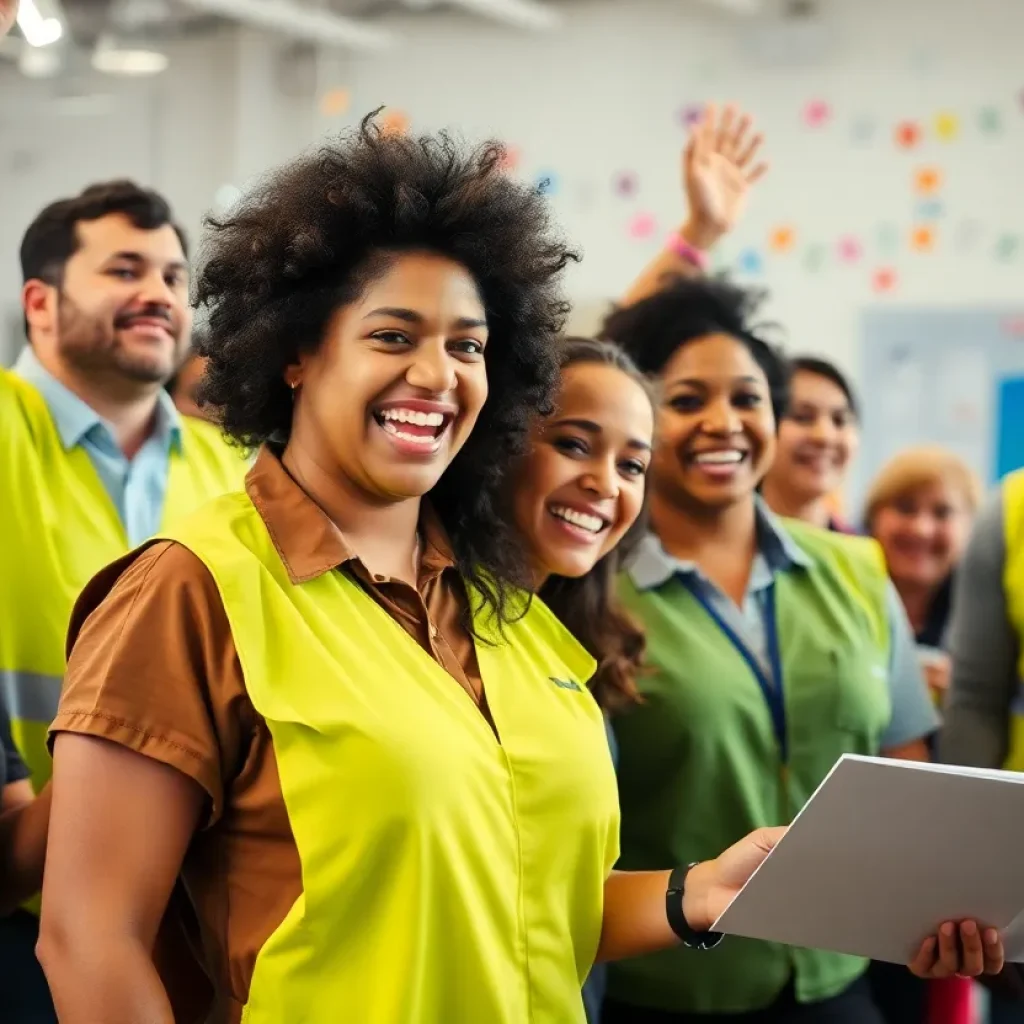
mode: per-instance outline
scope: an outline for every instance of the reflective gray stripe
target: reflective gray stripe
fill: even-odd
[[[1016,692],[1011,702],[1011,706],[1010,710],[1013,715],[1020,716],[1024,715],[1024,681],[1019,681],[1017,685]]]
[[[55,717],[62,688],[62,677],[22,671],[0,669],[0,692],[9,717],[13,720],[29,721],[49,725]]]

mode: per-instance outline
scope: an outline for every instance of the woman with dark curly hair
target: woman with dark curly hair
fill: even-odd
[[[383,135],[367,123],[359,134],[274,173],[211,231],[197,288],[208,311],[206,396],[238,443],[261,448],[244,492],[224,497],[97,577],[82,596],[71,625],[69,672],[53,731],[53,802],[40,953],[63,1024],[133,1024],[193,1019],[177,1008],[194,993],[154,967],[154,943],[177,880],[183,882],[215,995],[202,1020],[256,1024],[523,1024],[563,1024],[584,1019],[580,988],[596,956],[611,960],[690,941],[695,945],[780,835],[762,831],[692,871],[616,874],[619,814],[601,711],[586,689],[595,662],[529,589],[537,580],[505,512],[504,469],[522,451],[534,413],[548,409],[560,367],[556,338],[566,310],[556,286],[571,253],[551,236],[543,198],[502,174],[497,146],[466,153],[444,136],[417,140]]]
[[[757,827],[787,825],[844,752],[926,759],[925,741],[937,722],[916,662],[913,639],[874,542],[774,518],[756,492],[775,454],[777,410],[784,405],[787,365],[754,327],[755,297],[721,281],[683,280],[608,319],[604,333],[624,346],[641,370],[658,376],[661,388],[655,449],[651,463],[651,531],[620,580],[619,597],[647,634],[646,671],[637,678],[641,699],[614,719],[622,816],[620,865],[625,871],[651,870],[717,850]],[[867,961],[839,954],[735,938],[712,958],[674,949],[612,965],[605,1024],[706,1024],[725,1019],[773,1024],[879,1024],[864,977]],[[911,968],[922,977],[996,972],[1003,961],[998,934],[967,921],[958,929],[964,952],[960,958],[954,926],[925,942]]]

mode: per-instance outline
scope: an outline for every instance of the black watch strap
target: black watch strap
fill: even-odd
[[[683,911],[683,900],[686,879],[689,873],[696,865],[695,862],[684,867],[678,867],[671,872],[666,893],[666,913],[668,922],[673,931],[686,947],[698,950],[710,950],[722,942],[723,934],[713,932],[698,932],[691,928]]]

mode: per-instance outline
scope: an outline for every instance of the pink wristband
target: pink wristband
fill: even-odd
[[[679,233],[673,233],[668,242],[668,249],[673,253],[703,272],[707,270],[709,263],[707,254],[689,243]]]

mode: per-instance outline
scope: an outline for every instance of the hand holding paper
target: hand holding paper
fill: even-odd
[[[1013,940],[1018,921],[1024,920],[1024,877],[1018,869],[1018,852],[1024,844],[1024,779],[1021,775],[845,755],[838,763],[783,837],[778,840],[712,928],[717,931],[794,945],[849,953],[908,965],[917,976],[936,978],[997,973],[1002,968],[1005,938],[1009,959],[1024,961],[1024,942]]]

